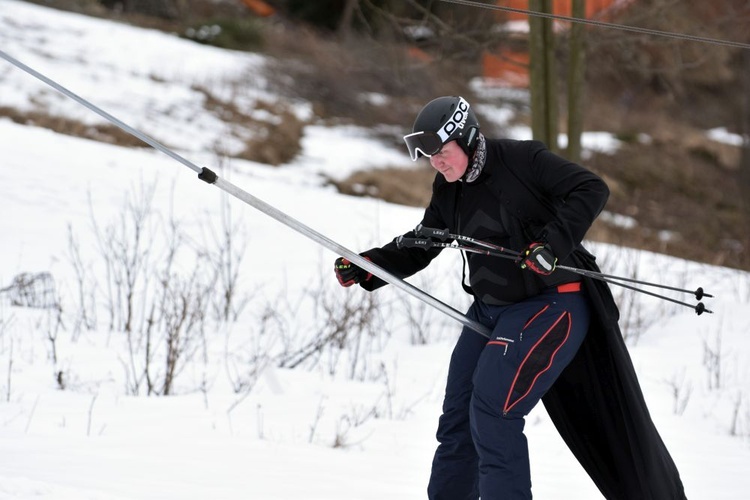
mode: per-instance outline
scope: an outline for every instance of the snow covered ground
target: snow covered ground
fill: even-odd
[[[257,211],[197,180],[194,172],[152,149],[126,149],[0,120],[0,288],[8,287],[19,273],[51,272],[63,311],[12,306],[7,290],[0,298],[0,499],[399,499],[424,498],[445,376],[458,325],[394,289],[378,291],[373,330],[363,330],[360,346],[329,350],[293,369],[262,362],[264,353],[281,353],[326,329],[341,307],[367,307],[367,293],[338,287],[330,269],[335,255]],[[201,87],[229,96],[251,113],[257,100],[275,98],[262,85],[263,57],[214,49],[163,34],[61,12],[13,0],[0,0],[0,48],[109,112],[355,252],[386,241],[417,224],[422,210],[340,195],[322,183],[322,176],[343,176],[352,170],[411,163],[404,151],[389,149],[355,128],[307,127],[303,153],[290,164],[276,168],[220,157],[215,151],[237,151],[249,132],[223,121],[203,108]],[[689,309],[617,289],[633,357],[651,412],[680,470],[689,499],[745,499],[750,486],[750,274],[592,243],[605,271],[693,289],[701,286],[717,297],[704,302],[716,314],[697,316]],[[123,302],[111,297],[102,246],[132,233],[134,212],[149,205],[142,255],[146,256],[135,317],[143,323],[168,252],[170,237],[179,239],[172,275],[183,281],[212,267],[210,259],[221,254],[223,229],[232,227],[239,276],[237,296],[247,299],[235,322],[206,319],[185,353],[169,397],[147,395],[144,365],[150,359],[149,376],[164,381],[164,332],[155,332],[151,357],[121,329],[110,329],[110,312]],[[594,499],[602,497],[561,442],[542,407],[527,418],[536,499]],[[103,123],[101,118],[0,59],[0,107],[44,111],[90,124]],[[430,269],[409,281],[462,311],[469,302],[458,290],[458,256],[444,253]],[[412,322],[422,325],[428,342],[416,342]],[[310,112],[305,103],[293,103],[301,117]]]

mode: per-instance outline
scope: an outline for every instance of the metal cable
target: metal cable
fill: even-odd
[[[439,0],[442,2],[491,10],[515,13],[536,17],[582,24],[604,28],[615,29],[649,35],[665,37],[724,46],[743,49],[750,49],[750,44],[681,33],[678,33],[601,21],[573,17],[515,8],[509,7],[505,7],[493,4],[486,4],[472,0]]]
[[[478,333],[489,338],[492,332],[488,327],[470,318],[436,298],[390,273],[379,266],[346,248],[240,188],[225,180],[218,177],[215,173],[204,167],[200,167],[149,136],[134,128],[48,77],[0,50],[0,58],[5,60],[97,114],[126,132],[140,139],[154,148],[198,173],[200,179],[221,189],[317,243],[342,256],[376,276],[429,305]]]

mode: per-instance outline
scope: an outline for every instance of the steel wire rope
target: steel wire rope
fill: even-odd
[[[750,49],[750,44],[746,43],[687,34],[626,25],[590,19],[580,18],[516,8],[483,3],[473,0],[439,0],[441,2],[498,11],[508,12],[549,19],[582,24],[593,26],[626,31],[655,36],[667,37],[671,38],[731,47],[743,49]]]
[[[0,49],[0,57],[16,67],[34,77],[102,117],[122,130],[136,137],[152,147],[196,172],[200,180],[215,186],[328,249],[346,258],[350,261],[390,284],[429,305],[485,337],[490,337],[491,331],[487,326],[470,318],[447,304],[396,276],[285,213],[217,175],[208,168],[199,166],[170,149],[151,137],[127,124],[86,99],[78,95],[54,80],[16,59]]]

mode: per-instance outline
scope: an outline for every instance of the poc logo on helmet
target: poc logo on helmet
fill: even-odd
[[[469,103],[461,97],[453,113],[446,122],[441,127],[438,134],[443,142],[446,142],[451,135],[458,129],[463,129],[468,117]]]

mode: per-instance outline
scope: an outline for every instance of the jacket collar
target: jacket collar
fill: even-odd
[[[467,171],[464,175],[462,180],[468,183],[475,182],[480,176],[485,167],[487,154],[487,147],[485,138],[483,134],[479,133],[477,140],[477,146],[470,160],[470,164],[467,169]]]

